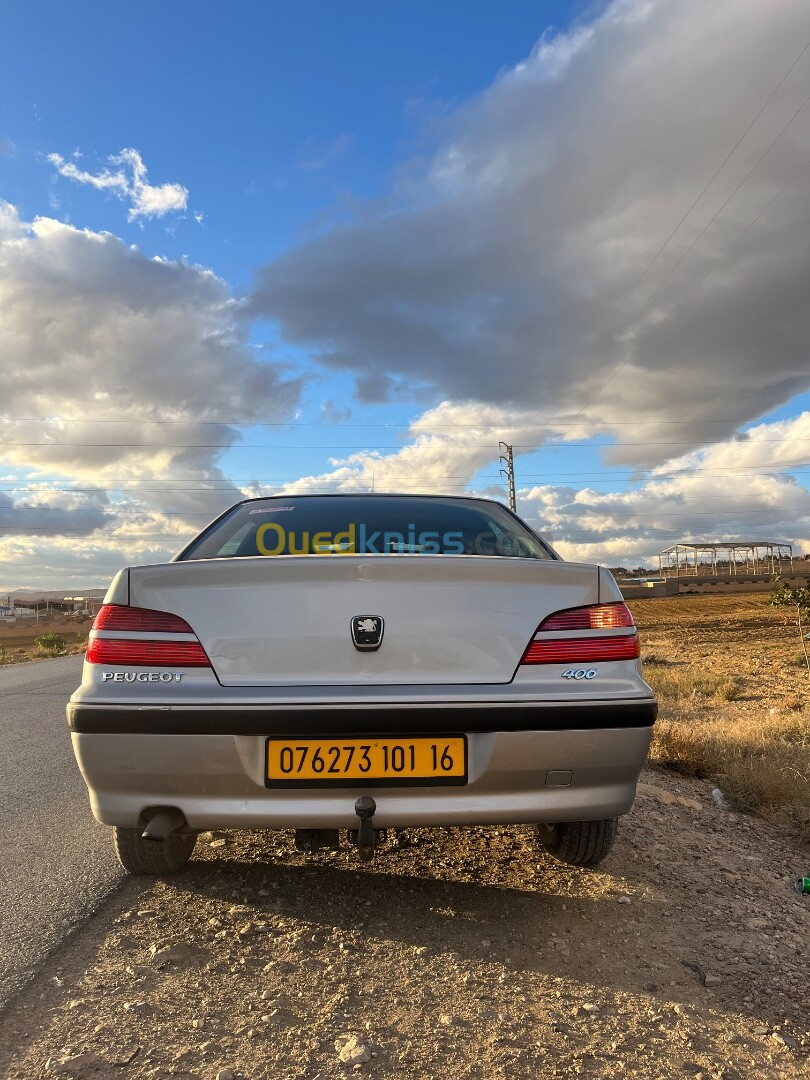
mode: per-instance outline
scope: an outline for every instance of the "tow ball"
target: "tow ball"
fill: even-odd
[[[375,852],[376,843],[375,830],[373,826],[373,817],[376,811],[376,801],[370,796],[365,795],[360,797],[356,800],[354,809],[359,819],[359,826],[356,839],[358,855],[361,861],[367,862],[373,860]]]

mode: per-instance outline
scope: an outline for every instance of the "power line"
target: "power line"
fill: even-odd
[[[186,420],[157,420],[110,418],[45,416],[33,417],[0,416],[0,422],[17,423],[35,423],[124,424],[132,426],[163,425],[256,427],[281,428],[314,427],[323,429],[340,428],[378,428],[401,430],[410,426],[411,421],[400,423],[391,422],[359,423],[352,422],[332,424],[319,421],[308,422],[290,421],[271,422],[247,420],[243,418],[224,421],[204,421],[191,418]],[[660,419],[654,422],[659,425],[730,424],[753,423],[758,422],[756,417],[745,416],[734,418],[718,418]],[[428,431],[416,431],[414,435],[432,437],[448,434],[450,429],[474,429],[490,428],[495,432],[504,426],[504,422],[500,420],[489,423],[445,423],[442,428]],[[612,426],[638,426],[638,420],[626,421],[611,421]]]
[[[809,96],[801,104],[734,188],[729,195],[674,264],[645,301],[645,307],[649,305],[665,283],[737,193],[810,100]],[[780,81],[768,100],[738,141],[717,172],[708,183],[707,189],[731,156],[795,66],[810,47],[810,42],[807,42],[801,52]],[[563,430],[563,434],[574,421],[582,416],[584,412],[630,362],[628,359],[621,362],[604,382],[598,387]],[[670,241],[702,197],[703,191],[698,198],[630,291],[614,312],[610,319],[615,318],[628,297],[636,289],[647,272]],[[551,420],[559,416],[558,412]]]
[[[195,443],[65,442],[16,440],[0,441],[0,447],[41,447],[54,448],[163,450],[184,449],[211,449],[244,450],[263,449],[290,450],[362,451],[368,453],[380,451],[398,451],[418,449],[412,445],[390,444],[284,444],[281,448],[276,444],[244,443]],[[585,448],[612,449],[616,447],[678,446],[694,446],[695,440],[651,440],[627,440],[596,443],[592,440],[583,442],[514,443],[510,444],[516,449],[543,451],[552,448]],[[787,443],[810,442],[810,437],[788,435],[776,438],[765,438],[752,440],[751,445],[765,445]],[[472,450],[476,449],[493,450],[500,449],[495,443],[448,443],[445,449]]]
[[[0,519],[6,513],[30,513],[34,512],[63,513],[68,516],[83,513],[100,515],[106,520],[122,517],[145,517],[151,513],[164,517],[199,518],[210,519],[210,514],[183,510],[161,509],[156,511],[142,510],[130,510],[114,507],[96,508],[78,507],[74,508],[39,506],[15,506],[0,507]],[[730,510],[726,516],[730,518],[765,515],[772,519],[775,513],[782,514],[788,512],[810,513],[810,501],[802,505],[782,505],[777,509],[773,507],[741,508]],[[681,509],[670,511],[649,510],[649,516],[655,518],[660,517],[707,516],[723,518],[716,509],[703,511],[693,509],[693,505],[701,505],[701,503],[684,502]]]
[[[293,484],[299,482],[300,476],[282,478],[256,478],[216,481],[201,481],[195,478],[185,480],[176,477],[165,480],[153,479],[146,481],[120,480],[112,486],[76,487],[70,483],[48,482],[33,484],[23,482],[5,481],[0,484],[0,491],[42,491],[126,493],[131,490],[161,493],[172,492],[200,495],[226,493],[239,489],[279,484]],[[522,472],[522,479],[542,479],[551,480],[563,478],[564,482],[649,484],[659,481],[681,479],[697,476],[716,476],[743,475],[749,478],[776,478],[788,472],[793,476],[810,474],[804,463],[796,465],[787,464],[763,468],[759,465],[706,468],[691,468],[665,473],[649,473],[639,476],[637,469],[607,469],[602,473],[571,471]],[[449,479],[464,480],[458,487],[486,481],[499,482],[499,474],[475,474],[470,479],[467,474],[387,476],[386,481],[422,481],[429,483]],[[151,485],[187,483],[188,487],[165,488]]]
[[[810,163],[810,159],[804,161],[800,167],[768,202],[752,221],[748,224],[731,244],[719,255],[701,277],[695,281],[677,303],[667,312],[668,317],[673,315],[696,289],[714,272],[721,261],[731,252],[750,230],[793,183]]]
[[[656,287],[651,295],[646,300],[644,304],[648,305],[682,262],[704,235],[719,215],[727,206],[739,190],[758,167],[775,144],[810,101],[810,94],[796,110],[759,158],[733,189],[729,195],[681,255]],[[756,220],[763,215],[759,214]]]
[[[653,266],[707,192],[743,141],[755,125],[782,86],[810,47],[810,41],[808,41],[774,88],[767,99],[734,144],[731,149],[684,214],[678,223],[644,269],[638,279],[626,294],[614,312],[614,316],[618,313],[649,271]]]

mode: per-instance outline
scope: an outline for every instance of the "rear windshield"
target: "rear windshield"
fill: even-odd
[[[527,527],[498,503],[474,500],[416,497],[362,496],[293,496],[255,500],[238,505],[201,534],[181,556],[182,560],[195,559],[315,554],[447,554],[552,559],[553,555]]]

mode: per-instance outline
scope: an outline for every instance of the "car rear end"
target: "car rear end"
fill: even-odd
[[[641,675],[636,627],[609,572],[597,567],[564,562],[526,529],[526,555],[513,539],[525,526],[496,504],[473,500],[403,498],[390,509],[373,496],[329,503],[330,530],[309,531],[310,550],[298,555],[305,530],[273,558],[265,554],[279,529],[258,534],[260,521],[294,533],[293,522],[323,521],[323,510],[299,498],[243,504],[237,519],[215,524],[173,563],[127,568],[116,577],[94,624],[81,684],[67,708],[74,746],[98,820],[123,828],[139,828],[160,812],[174,811],[186,830],[221,828],[357,829],[359,798],[372,799],[374,829],[415,826],[579,821],[613,818],[629,810],[649,744],[656,705]],[[376,515],[400,514],[393,548],[369,552],[338,538],[371,501]],[[463,552],[446,543],[436,552],[405,531],[404,518],[443,519],[462,522]],[[482,516],[490,532],[480,552],[470,548],[468,533]]]

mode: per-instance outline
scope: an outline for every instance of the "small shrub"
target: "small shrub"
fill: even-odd
[[[642,660],[644,666],[667,666],[672,664],[672,661],[655,653],[643,655]]]
[[[65,651],[65,642],[62,636],[52,631],[46,634],[41,635],[35,639],[35,643],[39,651],[46,655],[53,656],[62,655]]]
[[[720,682],[715,691],[714,695],[718,700],[725,701],[731,701],[735,700],[740,696],[741,684],[737,678],[733,677],[727,677]]]
[[[777,607],[794,607],[796,614],[796,623],[803,650],[804,664],[810,676],[810,654],[807,643],[808,637],[805,633],[807,623],[810,619],[810,588],[806,586],[794,588],[785,583],[778,574],[773,577],[773,588],[770,598],[770,605]]]

